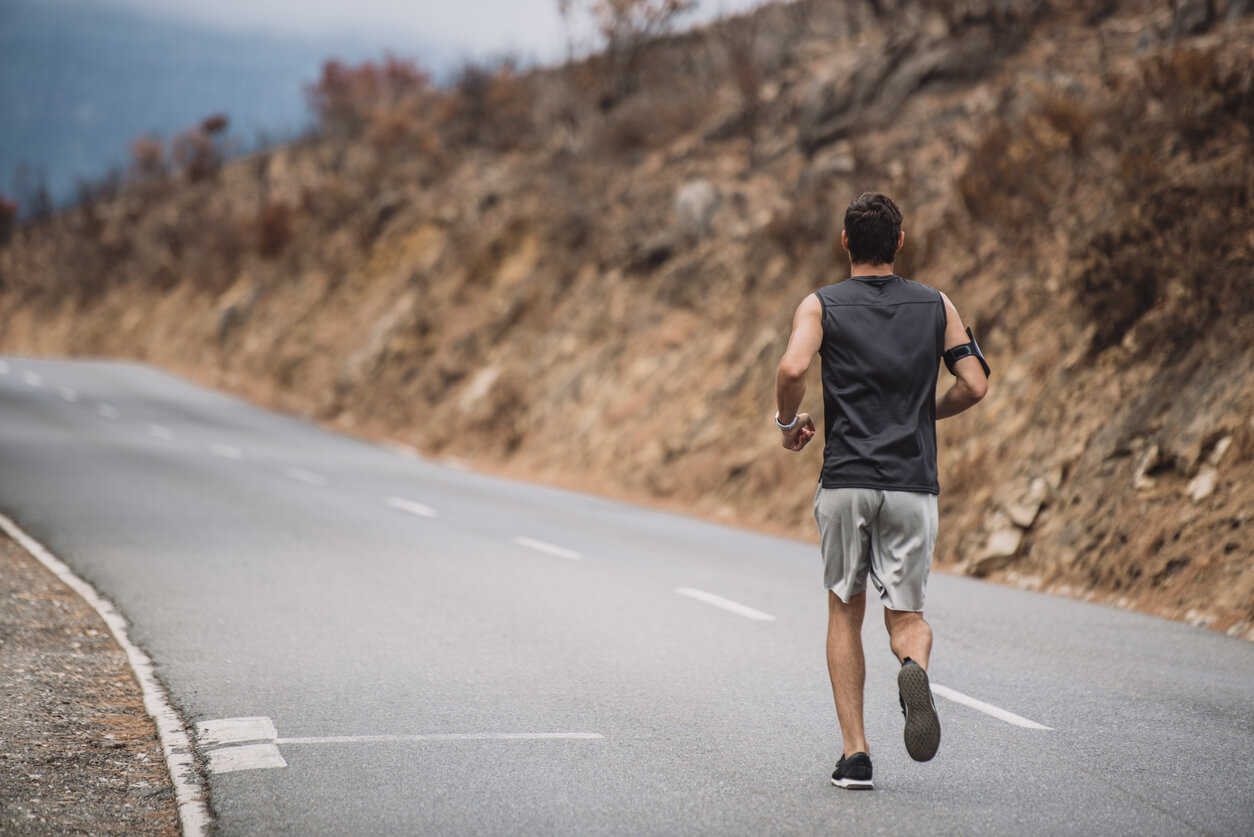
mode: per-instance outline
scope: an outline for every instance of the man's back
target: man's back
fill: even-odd
[[[938,493],[935,423],[935,395],[940,358],[944,350],[946,317],[944,301],[938,291],[895,275],[857,276],[815,292],[822,306],[823,336],[821,350],[826,439],[822,477],[823,488],[853,487]]]

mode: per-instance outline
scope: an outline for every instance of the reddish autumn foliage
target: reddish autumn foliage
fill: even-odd
[[[228,117],[224,114],[212,114],[201,121],[200,130],[205,133],[211,135],[217,135],[225,132],[229,125]]]
[[[307,90],[311,104],[324,128],[334,133],[357,135],[377,120],[394,121],[396,114],[421,112],[435,93],[430,84],[430,75],[411,61],[388,55],[380,65],[370,60],[353,67],[334,60],[324,63],[321,78]]]

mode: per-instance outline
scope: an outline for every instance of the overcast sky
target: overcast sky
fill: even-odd
[[[560,57],[565,47],[565,37],[555,0],[114,0],[120,4],[234,28],[252,28],[309,35],[358,34],[374,39],[395,37],[398,47],[416,43],[436,44],[446,51],[478,54],[512,52],[542,60]],[[700,0],[699,17],[706,18],[759,4],[762,0]]]

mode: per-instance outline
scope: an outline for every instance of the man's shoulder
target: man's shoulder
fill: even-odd
[[[942,302],[942,295],[940,291],[928,285],[903,277],[898,277],[903,280],[902,287],[905,293],[911,297],[926,301]]]

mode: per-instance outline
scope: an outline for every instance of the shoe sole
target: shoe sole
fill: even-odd
[[[904,741],[908,753],[914,761],[924,762],[933,758],[939,747],[941,733],[939,720],[935,708],[926,671],[917,665],[902,666],[898,678],[898,686],[905,703]]]
[[[843,778],[841,779],[832,779],[832,784],[837,787],[854,790],[870,790],[874,787],[871,780],[862,780]]]

